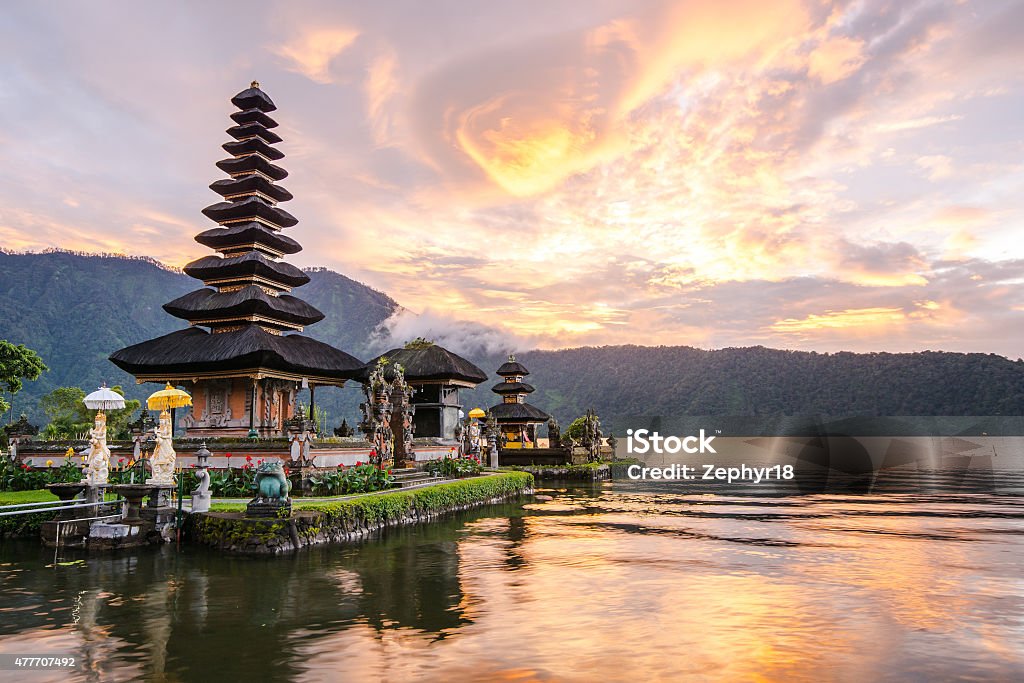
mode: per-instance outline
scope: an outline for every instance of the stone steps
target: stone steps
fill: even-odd
[[[402,488],[421,485],[434,479],[434,477],[428,473],[411,468],[392,470],[392,474],[394,477],[394,483],[395,487]]]

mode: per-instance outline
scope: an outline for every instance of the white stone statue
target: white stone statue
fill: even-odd
[[[173,435],[170,412],[165,410],[160,413],[158,426],[154,429],[156,443],[151,460],[152,477],[146,480],[146,484],[169,485],[174,485],[174,472],[176,460],[176,455],[172,443]]]
[[[90,486],[102,486],[108,483],[110,452],[106,442],[106,415],[100,410],[96,415],[94,426],[90,431],[90,443],[84,475],[82,482]]]

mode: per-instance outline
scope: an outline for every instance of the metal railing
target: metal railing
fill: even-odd
[[[109,505],[124,504],[125,498],[119,498],[114,500],[90,503],[83,500],[72,504],[66,504],[70,501],[47,501],[0,506],[0,517],[39,513],[64,510],[79,509]],[[66,521],[81,521],[81,517],[77,520],[63,520]]]

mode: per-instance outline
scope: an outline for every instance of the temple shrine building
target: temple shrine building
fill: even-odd
[[[526,396],[535,391],[534,387],[524,381],[525,376],[530,374],[526,367],[515,359],[515,355],[510,355],[507,361],[499,367],[496,373],[502,378],[502,382],[492,387],[492,391],[502,397],[502,401],[488,410],[498,423],[501,434],[502,449],[537,448],[537,427],[546,423],[552,416],[525,401]]]
[[[269,96],[255,82],[230,100],[238,110],[230,115],[235,124],[225,132],[233,139],[222,146],[232,156],[215,164],[229,176],[209,185],[223,200],[205,208],[203,214],[218,225],[195,236],[196,241],[218,253],[190,262],[183,271],[204,286],[162,306],[170,314],[189,322],[188,328],[121,349],[110,356],[112,362],[135,377],[137,382],[172,383],[192,393],[193,411],[185,417],[186,436],[278,436],[284,434],[285,422],[295,416],[297,393],[304,387],[313,392],[316,386],[340,386],[357,377],[365,364],[343,351],[301,334],[305,327],[324,319],[324,314],[291,292],[309,281],[309,276],[283,259],[302,250],[300,244],[283,233],[299,221],[278,204],[292,199],[292,194],[278,183],[289,174],[275,163],[285,156],[274,145],[282,140],[272,129],[279,125],[269,114],[277,109]]]
[[[434,343],[423,340],[415,340],[404,347],[390,350],[368,362],[362,381],[381,358],[386,359],[385,376],[391,380],[394,366],[399,365],[403,367],[406,380],[415,390],[411,400],[414,412],[415,437],[431,437],[449,441],[454,440],[456,427],[460,421],[459,411],[463,408],[459,398],[460,388],[474,388],[488,379],[486,373],[470,361]]]

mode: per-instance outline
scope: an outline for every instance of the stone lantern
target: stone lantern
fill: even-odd
[[[200,446],[196,453],[197,463],[195,470],[195,475],[198,482],[197,488],[192,491],[192,512],[207,512],[210,508],[211,500],[209,466],[209,459],[211,455],[204,441]]]

